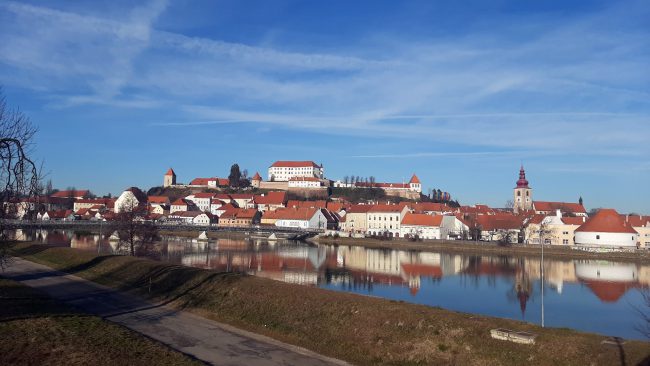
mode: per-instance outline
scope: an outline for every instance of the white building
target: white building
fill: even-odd
[[[268,181],[288,181],[293,177],[311,177],[319,179],[324,179],[324,170],[322,164],[320,166],[312,161],[276,161],[268,168]]]
[[[171,220],[186,224],[193,225],[205,226],[211,224],[211,215],[203,212],[197,211],[177,211],[170,215],[169,218]]]
[[[404,205],[394,205],[381,204],[377,205],[373,205],[367,212],[367,235],[387,235],[393,237],[400,237],[400,225],[403,218],[409,211],[408,206]]]
[[[287,208],[285,209],[280,209],[271,212],[267,212],[265,216],[269,217],[272,216],[275,220],[275,226],[289,228],[312,229],[325,229],[327,225],[327,219],[322,212],[321,209],[315,208]]]
[[[135,187],[130,187],[123,192],[117,199],[115,203],[114,210],[116,213],[125,212],[129,212],[138,207],[139,206],[147,204],[147,196],[139,188]]]
[[[585,223],[575,230],[575,241],[576,245],[592,247],[613,247],[617,248],[622,247],[633,248],[637,246],[638,234],[630,225],[626,224],[625,220],[614,209],[601,209],[592,217],[588,219]]]
[[[209,212],[211,208],[211,201],[215,195],[214,193],[197,193],[192,195],[186,196],[185,199],[193,202],[198,209],[203,212]]]
[[[291,177],[288,182],[288,188],[319,188],[323,186],[323,183],[321,179],[314,177]]]

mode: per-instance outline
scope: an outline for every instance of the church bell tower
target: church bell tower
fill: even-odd
[[[533,206],[532,195],[532,188],[529,187],[529,183],[526,179],[525,172],[523,164],[520,169],[519,176],[519,180],[517,181],[517,185],[514,189],[514,197],[513,201],[514,203],[513,210],[515,214],[520,213],[524,211],[532,210]]]

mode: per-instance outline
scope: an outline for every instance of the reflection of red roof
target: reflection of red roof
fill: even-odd
[[[467,274],[484,275],[498,275],[511,276],[517,272],[517,268],[508,265],[483,261],[479,263],[470,264],[463,272]]]
[[[443,217],[442,215],[434,215],[436,216],[425,214],[415,214],[407,213],[402,220],[401,224],[404,225],[421,226],[434,227],[438,227],[441,225]]]
[[[428,277],[441,278],[443,274],[440,266],[435,266],[422,264],[402,263],[402,268],[405,273],[410,276],[423,276]]]
[[[629,233],[638,234],[633,228],[626,224],[623,218],[613,209],[600,209],[593,217],[589,218],[586,222],[576,229],[576,232],[596,232],[619,233]]]
[[[601,301],[611,303],[616,302],[626,293],[628,289],[636,287],[636,284],[631,282],[615,282],[609,281],[589,280],[583,281]]]

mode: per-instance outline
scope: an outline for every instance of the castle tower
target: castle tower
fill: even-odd
[[[176,185],[176,175],[172,168],[170,168],[167,172],[164,177],[163,186],[164,188]]]
[[[515,214],[525,211],[532,210],[533,206],[532,195],[532,188],[530,188],[526,179],[525,172],[523,164],[520,169],[519,178],[517,185],[514,189],[514,198],[513,200],[514,204],[513,209]]]
[[[414,174],[413,175],[410,180],[409,183],[410,190],[420,193],[422,192],[421,187],[421,183],[418,177]]]
[[[262,179],[259,173],[257,171],[256,173],[251,180],[251,183],[252,187],[256,188],[260,188],[260,184],[262,180]]]

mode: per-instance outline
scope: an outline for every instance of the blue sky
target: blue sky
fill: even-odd
[[[345,175],[376,176],[378,181],[403,181],[416,171],[426,188],[441,188],[465,204],[484,203],[501,207],[511,196],[521,161],[525,164],[535,199],[574,201],[583,195],[587,207],[614,207],[623,212],[650,212],[650,143],[650,5],[645,1],[443,1],[188,1],[147,1],[136,7],[130,1],[0,2],[0,81],[9,103],[22,109],[39,128],[35,151],[56,187],[86,187],[99,194],[116,193],[133,184],[145,188],[162,184],[162,175],[171,165],[184,183],[197,176],[226,176],[232,162],[262,175],[274,160],[313,160],[324,164],[327,177],[337,180]]]

